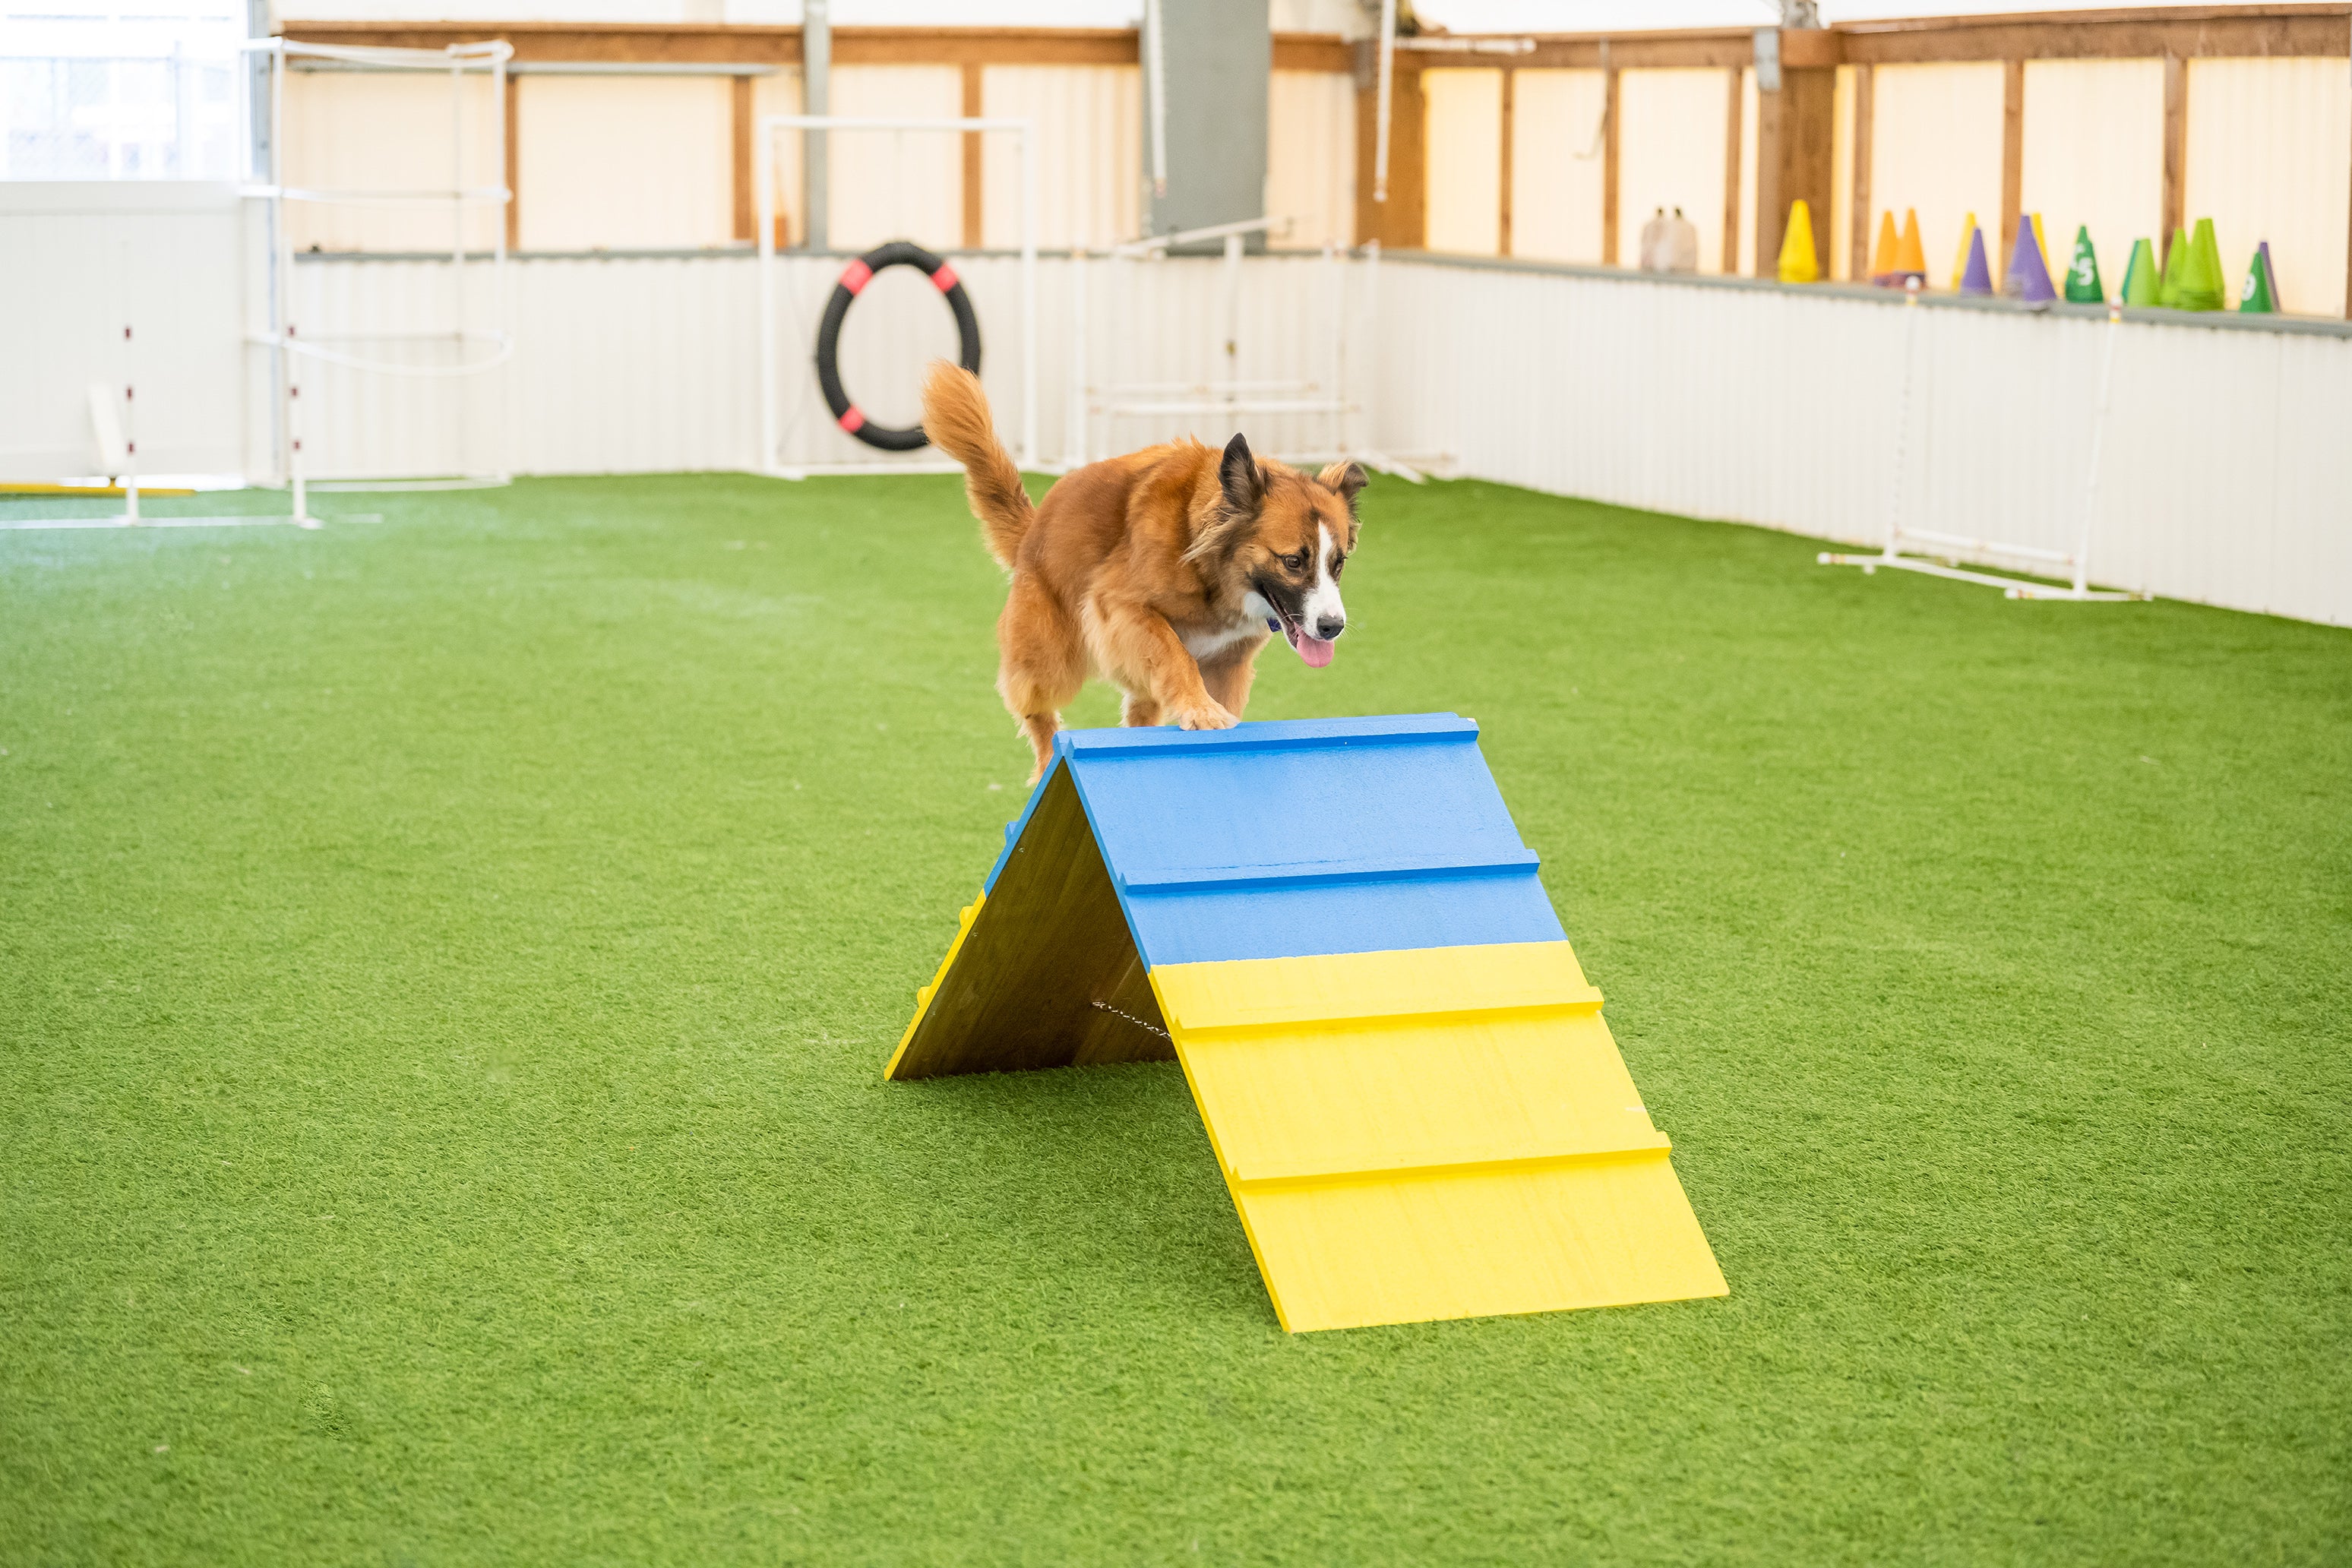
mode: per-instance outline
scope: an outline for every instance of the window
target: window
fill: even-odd
[[[238,47],[247,30],[242,5],[235,0],[128,0],[129,9],[103,0],[0,0],[10,7],[0,16],[0,117],[5,117],[5,142],[0,142],[0,180],[227,180],[241,174]]]

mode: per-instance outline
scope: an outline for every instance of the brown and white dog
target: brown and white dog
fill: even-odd
[[[1258,652],[1278,630],[1309,667],[1326,667],[1347,622],[1339,581],[1359,536],[1355,500],[1367,478],[1357,463],[1337,462],[1312,477],[1255,457],[1237,433],[1220,454],[1193,439],[1150,447],[1071,471],[1033,507],[1014,463],[994,435],[989,405],[977,378],[944,361],[933,363],[922,392],[923,427],[929,439],[965,467],[968,497],[990,552],[1012,574],[1008,601],[999,621],[1000,692],[1036,753],[1033,784],[1049,763],[1061,709],[1078,693],[1091,667],[1124,691],[1123,723],[1211,730],[1234,726],[1245,707]]]

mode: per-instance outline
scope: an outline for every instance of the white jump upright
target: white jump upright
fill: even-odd
[[[299,364],[308,361],[385,376],[463,380],[505,365],[514,351],[508,318],[506,223],[495,222],[489,252],[491,321],[484,329],[468,327],[467,215],[486,206],[502,213],[513,195],[503,184],[469,187],[465,179],[465,81],[469,73],[486,73],[492,85],[489,123],[495,167],[504,170],[508,69],[513,46],[502,40],[450,45],[439,50],[333,46],[277,37],[251,40],[243,48],[268,58],[272,133],[268,171],[254,170],[239,194],[268,204],[268,329],[247,333],[247,342],[271,350],[278,418],[275,448],[280,476],[291,489],[291,521],[306,528],[319,525],[309,510],[309,490],[441,489],[499,486],[510,481],[504,453],[508,418],[496,420],[499,460],[487,470],[456,477],[398,478],[315,483],[309,479]],[[446,330],[341,334],[302,333],[295,319],[291,297],[295,251],[285,208],[289,203],[447,208],[451,221],[450,326]],[[404,190],[296,187],[286,184],[284,91],[289,60],[315,59],[341,69],[447,71],[451,88],[451,177],[448,188]],[[457,352],[455,363],[404,364],[330,346],[337,342],[377,344],[402,342],[450,346]]]
[[[2084,602],[2136,600],[2147,595],[2127,592],[2093,590],[2089,585],[2089,558],[2099,489],[2102,444],[2110,405],[2115,353],[2122,319],[2120,307],[2110,305],[2091,438],[2082,517],[2074,548],[2064,551],[1909,527],[1904,525],[1906,453],[1913,380],[1916,374],[1919,281],[1915,276],[1906,284],[1904,360],[1886,513],[1886,540],[1880,552],[1864,554],[1822,552],[1817,557],[1818,564],[1859,566],[1866,575],[1883,568],[1917,573],[2003,589],[2005,598]],[[1959,565],[1960,554],[2021,560],[2063,569],[2072,579],[2066,587]],[[1906,552],[1907,544],[1929,547],[1916,553]]]
[[[1108,264],[1105,293],[1108,314],[1116,324],[1133,285],[1129,265],[1165,259],[1171,247],[1222,240],[1221,286],[1210,374],[1181,381],[1097,381],[1093,366],[1087,276],[1095,260],[1081,250],[1072,252],[1072,362],[1066,416],[1066,466],[1075,468],[1094,459],[1097,420],[1105,426],[1104,453],[1122,447],[1110,426],[1118,420],[1192,416],[1213,417],[1220,437],[1246,416],[1307,416],[1327,422],[1323,442],[1278,455],[1302,461],[1352,458],[1417,481],[1420,474],[1355,438],[1364,403],[1350,394],[1349,347],[1351,336],[1350,276],[1360,254],[1368,306],[1376,310],[1379,249],[1376,241],[1354,254],[1328,242],[1319,251],[1318,287],[1325,310],[1326,341],[1312,353],[1311,374],[1301,377],[1250,380],[1242,375],[1244,247],[1247,235],[1286,230],[1290,218],[1271,216],[1150,237],[1112,247],[1098,258]]]
[[[779,460],[781,407],[775,289],[775,134],[780,131],[877,131],[1013,134],[1018,138],[1020,162],[1019,246],[1022,310],[1020,342],[1022,392],[1017,460],[1025,470],[1038,468],[1037,247],[1036,242],[1037,153],[1034,122],[1026,117],[877,117],[776,114],[759,117],[753,143],[759,310],[758,376],[759,433],[753,471],[793,480],[814,475],[961,472],[961,466],[949,461],[864,461],[822,464],[788,464]]]

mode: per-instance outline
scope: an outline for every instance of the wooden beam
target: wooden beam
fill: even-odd
[[[504,215],[507,248],[511,251],[520,248],[519,159],[519,102],[520,79],[509,75],[506,79],[504,115],[504,162],[503,179],[509,194]]]
[[[1728,86],[1727,119],[1725,197],[1721,270],[1726,276],[1738,274],[1742,189],[1744,181],[1743,148],[1744,69],[1737,67],[1727,69]]]
[[[1272,69],[1347,75],[1354,70],[1352,46],[1338,35],[1277,33],[1273,37]]]
[[[2144,8],[1843,23],[1836,26],[1848,63],[1927,63],[2017,58],[2151,58],[2173,53],[2185,58],[2345,55],[2347,51],[2345,9],[2338,4]]]
[[[754,131],[753,79],[739,76],[730,79],[730,121],[731,180],[733,197],[733,237],[740,241],[756,240],[753,142]]]
[[[2183,225],[2187,121],[2186,79],[2185,61],[2178,55],[2167,55],[2164,59],[2164,131],[2161,220],[2156,245],[2158,261],[2162,262],[2174,233]]]
[[[1867,64],[1855,66],[1853,95],[1853,126],[1851,140],[1851,241],[1849,278],[1858,282],[1872,277],[1872,158],[1874,108],[1874,68]]]
[[[2023,114],[2023,60],[2011,58],[2003,63],[2003,107],[2001,158],[2002,181],[2000,248],[1997,255],[1989,258],[1995,279],[2004,277],[2009,257],[2012,254],[2021,218]]]
[[[1513,254],[1514,98],[1516,70],[1507,67],[1501,73],[1500,114],[1498,255],[1507,258]]]
[[[1604,74],[1604,108],[1603,195],[1601,265],[1617,266],[1620,223],[1620,72],[1613,64]]]
[[[982,246],[984,226],[982,133],[969,131],[962,135],[962,211],[963,246],[975,250]],[[983,114],[983,66],[969,61],[961,66],[961,114],[966,118],[978,118]]]

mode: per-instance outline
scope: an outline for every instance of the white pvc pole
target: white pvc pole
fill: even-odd
[[[755,158],[756,267],[758,274],[759,331],[757,341],[759,402],[759,422],[753,467],[755,472],[769,473],[773,468],[777,395],[774,340],[775,323],[772,271],[773,244],[773,127],[763,122],[756,128]]]
[[[1064,465],[1066,471],[1086,465],[1088,404],[1087,279],[1089,261],[1083,247],[1074,247],[1070,255],[1072,314],[1069,383],[1065,399],[1066,407]]]
[[[1386,202],[1392,107],[1392,75],[1396,22],[1396,0],[1383,0],[1379,40],[1375,158],[1374,163],[1374,200],[1379,203]]]
[[[1904,364],[1888,495],[1886,533],[1883,554],[1889,559],[1900,553],[1902,529],[1900,520],[1905,487],[1909,413],[1915,361],[1920,282],[1916,276],[1906,279],[1904,346]]]
[[[1238,341],[1241,296],[1243,238],[1239,234],[1228,235],[1223,241],[1224,326],[1223,349],[1229,425],[1233,422],[1233,408],[1239,391]]]
[[[507,227],[516,194],[505,184],[509,151],[506,139],[507,95],[512,89],[503,54],[493,62],[495,175],[504,198],[493,216],[492,311],[501,347],[511,350],[513,327],[511,301],[508,293],[507,263]],[[511,479],[513,445],[513,368],[510,362],[499,374],[499,459],[495,476],[503,482]]]
[[[1149,91],[1150,99],[1150,151],[1155,197],[1165,197],[1167,191],[1166,110],[1163,32],[1161,19],[1160,0],[1146,0],[1146,28],[1149,55]]]
[[[1034,121],[1023,121],[1019,133],[1022,164],[1022,222],[1021,252],[1023,302],[1023,378],[1024,385],[1022,467],[1034,470],[1037,465],[1038,387],[1037,383],[1036,215],[1037,163]]]
[[[2096,408],[2091,437],[2083,513],[2074,557],[2074,591],[2079,596],[2087,591],[2088,558],[2098,500],[2103,438],[2108,416],[2115,352],[2122,320],[2120,305],[2110,303]]]

